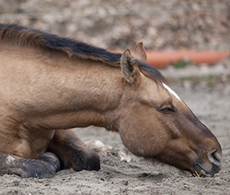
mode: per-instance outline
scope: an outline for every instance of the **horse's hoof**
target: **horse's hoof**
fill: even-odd
[[[91,152],[89,156],[89,154],[82,154],[79,158],[79,156],[75,158],[75,162],[73,166],[73,168],[75,171],[88,170],[93,171],[91,170],[99,171],[100,169],[100,159],[99,155],[95,152]]]
[[[55,154],[48,152],[43,154],[38,157],[38,160],[30,160],[26,165],[26,167],[21,176],[24,178],[28,178],[30,177],[42,179],[43,178],[52,178],[56,173],[56,172],[60,170],[60,162],[58,158]]]
[[[60,162],[58,157],[54,154],[50,152],[47,152],[43,154],[38,157],[38,160],[48,163],[46,164],[49,165],[50,168],[54,170],[52,171],[56,171],[56,172],[60,170]]]

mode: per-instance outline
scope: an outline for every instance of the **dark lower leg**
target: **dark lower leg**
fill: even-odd
[[[50,144],[49,143],[48,151],[52,151],[51,152],[56,154],[60,159],[61,160],[62,168],[72,168],[76,171],[79,171],[84,169],[87,170],[99,170],[100,168],[100,162],[99,155],[95,152],[87,148],[84,144],[77,136],[72,130],[57,130]]]
[[[20,176],[24,178],[34,177],[35,178],[50,178],[54,176],[56,172],[60,169],[60,163],[58,158],[52,153],[48,152],[43,154],[37,159],[25,159],[17,157],[12,155],[6,154],[0,154],[0,175],[7,174],[15,174]]]

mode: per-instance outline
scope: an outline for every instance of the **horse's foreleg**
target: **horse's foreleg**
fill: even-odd
[[[1,175],[6,174],[15,174],[20,176],[24,178],[34,177],[35,178],[50,178],[54,176],[56,172],[60,169],[60,162],[58,158],[53,154],[49,152],[47,152],[38,157],[38,159],[25,159],[17,157],[16,156],[2,153],[0,153],[0,173]]]
[[[88,149],[72,130],[57,130],[54,135],[53,139],[49,145],[48,150],[49,151],[55,154],[60,158],[61,162],[61,168],[70,168],[72,167],[75,171],[79,171],[84,169],[87,170],[99,170],[100,168],[100,164],[99,155],[95,152]]]

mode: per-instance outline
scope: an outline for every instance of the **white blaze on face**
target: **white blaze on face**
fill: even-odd
[[[164,83],[163,82],[163,87],[168,90],[170,94],[174,96],[179,100],[181,101],[180,97],[168,86]]]

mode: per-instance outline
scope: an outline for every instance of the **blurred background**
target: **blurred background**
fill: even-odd
[[[140,40],[144,42],[145,50],[163,50],[167,51],[182,50],[210,50],[223,51],[230,50],[230,0],[142,0],[118,0],[114,1],[102,0],[9,0],[0,0],[0,22],[5,23],[17,23],[41,30],[47,32],[69,37],[100,47],[112,50],[117,50],[121,51],[127,48],[132,49]],[[230,57],[220,63],[216,63],[215,66],[201,66],[203,67],[191,66],[191,62],[182,61],[169,68],[162,70],[163,75],[172,80],[179,79],[184,86],[194,88],[198,82],[212,87],[217,84],[221,84],[225,89],[230,87],[230,85],[226,85],[226,81],[230,81]]]
[[[120,0],[113,1],[103,0],[9,0],[0,0],[0,22],[5,23],[18,23],[48,32],[57,34],[73,38],[98,46],[110,49],[125,49],[128,47],[132,48],[138,41],[143,40],[146,49],[163,50],[188,49],[203,50],[225,50],[230,49],[230,0],[185,0]]]

